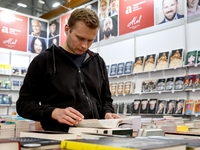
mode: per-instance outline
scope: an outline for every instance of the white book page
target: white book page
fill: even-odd
[[[96,128],[103,128],[103,127],[99,121],[97,120],[99,119],[87,119],[89,120],[85,119],[81,121],[78,123],[79,124],[75,126],[79,127],[83,127]]]
[[[121,120],[122,119],[107,119],[103,120],[99,120],[100,123],[106,128],[118,128],[118,125]]]

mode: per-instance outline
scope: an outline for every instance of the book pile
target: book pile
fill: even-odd
[[[15,129],[16,127],[15,137],[20,137],[20,132],[23,131],[29,131],[29,127],[30,127],[29,121],[19,120],[15,122]]]
[[[0,126],[0,138],[13,138],[15,135],[15,124],[13,124],[1,123]]]

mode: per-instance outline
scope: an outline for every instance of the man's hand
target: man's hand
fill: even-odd
[[[105,119],[120,119],[122,118],[118,115],[113,113],[106,113],[105,115]]]
[[[84,117],[80,112],[71,107],[68,107],[64,109],[57,108],[53,110],[55,111],[52,112],[52,118],[56,120],[61,123],[67,124],[71,126],[78,124],[78,122],[82,120]]]

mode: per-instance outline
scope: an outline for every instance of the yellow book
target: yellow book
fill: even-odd
[[[177,131],[189,131],[188,126],[177,126]]]

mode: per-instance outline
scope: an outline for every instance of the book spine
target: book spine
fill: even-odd
[[[61,149],[79,150],[83,149],[88,150],[138,150],[140,149],[125,148],[119,147],[115,147],[103,145],[100,145],[88,143],[79,142],[71,141],[62,141],[61,144]]]

